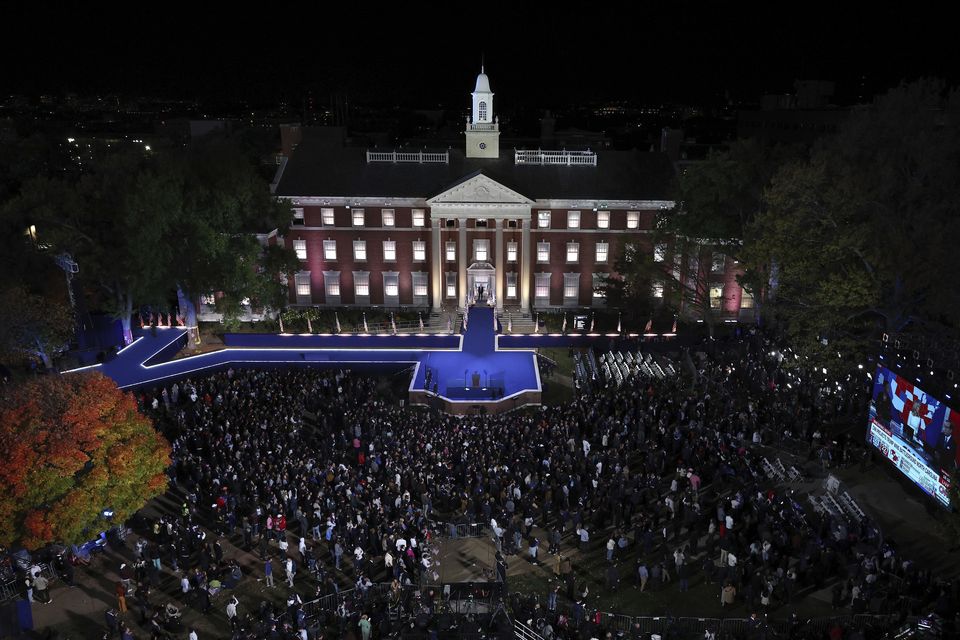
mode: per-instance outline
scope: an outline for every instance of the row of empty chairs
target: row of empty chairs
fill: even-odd
[[[615,351],[611,351],[600,355],[599,369],[606,382],[612,382],[618,386],[637,376],[661,379],[677,375],[677,370],[673,363],[664,358],[658,359],[648,353],[639,353]]]
[[[772,462],[765,457],[761,460],[764,471],[768,478],[784,483],[801,483],[806,481],[805,475],[792,464],[788,469],[779,457]]]

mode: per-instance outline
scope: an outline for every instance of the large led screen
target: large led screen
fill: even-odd
[[[949,508],[950,471],[958,464],[958,450],[953,432],[955,413],[938,399],[930,395],[910,381],[881,365],[876,372],[869,412],[868,441],[904,474],[924,491]]]

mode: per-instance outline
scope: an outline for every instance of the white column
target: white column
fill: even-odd
[[[431,218],[432,245],[431,286],[433,302],[432,307],[434,311],[440,311],[442,303],[444,290],[444,275],[442,267],[443,261],[440,220],[439,218]]]
[[[495,264],[496,272],[494,275],[495,281],[496,308],[502,312],[503,307],[504,291],[504,276],[503,235],[503,219],[496,219],[496,232],[495,249],[496,253]]]
[[[466,218],[458,218],[459,236],[458,267],[458,304],[464,304],[464,298],[467,293],[467,264],[468,258]]]
[[[536,248],[531,246],[530,223],[530,219],[524,219],[521,221],[522,227],[522,236],[521,249],[522,255],[520,279],[521,297],[521,308],[525,311],[530,310],[530,293],[532,277],[531,274],[531,254]]]

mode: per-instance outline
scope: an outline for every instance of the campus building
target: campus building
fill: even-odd
[[[672,256],[668,247],[652,247],[651,234],[657,212],[674,207],[670,197],[675,169],[665,153],[629,151],[510,148],[503,144],[490,79],[481,69],[471,96],[471,113],[464,125],[463,147],[435,150],[380,150],[347,146],[341,129],[284,127],[281,133],[284,152],[273,186],[275,196],[290,201],[296,220],[282,241],[296,251],[302,266],[290,283],[290,304],[305,306],[445,309],[464,306],[482,296],[499,309],[537,310],[604,306],[605,300],[597,287],[623,250],[657,252],[658,258],[676,261],[676,269],[693,270],[710,277],[710,291],[724,311],[735,318],[741,307],[741,291],[735,280],[736,264],[711,250],[696,256]]]

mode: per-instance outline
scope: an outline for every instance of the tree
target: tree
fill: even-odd
[[[67,348],[72,338],[75,324],[72,309],[61,300],[32,292],[22,285],[14,285],[0,289],[0,360],[9,361],[38,358],[48,370],[52,365],[52,357]]]
[[[130,206],[131,196],[141,182],[137,178],[151,160],[142,150],[107,153],[90,164],[79,176],[48,177],[40,176],[25,182],[17,196],[8,202],[0,212],[5,232],[20,235],[21,229],[35,229],[35,244],[30,247],[19,246],[17,256],[23,256],[35,252],[45,254],[51,262],[56,254],[69,253],[79,266],[82,282],[92,285],[95,296],[94,307],[111,313],[122,320],[125,338],[130,341],[130,322],[134,301],[162,301],[170,284],[164,285],[159,271],[165,257],[161,238],[167,219]]]
[[[946,95],[942,82],[925,80],[897,88],[878,100],[872,108],[853,113],[835,137],[822,143],[804,159],[789,163],[778,171],[765,195],[769,205],[748,226],[743,260],[752,279],[774,305],[774,318],[816,364],[825,366],[841,357],[860,357],[880,331],[900,331],[911,325],[926,331],[946,327],[955,330],[960,304],[960,290],[944,279],[944,269],[953,262],[955,240],[960,236],[960,218],[956,209],[960,198],[960,130],[958,93]]]
[[[170,446],[139,411],[133,395],[120,391],[112,381],[97,372],[35,378],[24,385],[7,390],[0,398],[0,449],[4,450],[5,464],[0,466],[0,517],[5,525],[0,531],[0,544],[36,549],[53,542],[78,543],[89,539],[111,523],[103,510],[113,511],[113,522],[123,522],[150,500],[164,492],[167,485],[165,470],[170,464]]]
[[[651,293],[652,283],[652,274],[641,251],[634,244],[622,244],[614,261],[613,270],[599,285],[609,307],[620,311],[623,324],[627,327],[642,327],[654,309]]]
[[[271,306],[282,304],[280,276],[298,268],[293,251],[278,246],[263,248],[255,233],[287,229],[292,219],[291,207],[272,198],[266,181],[258,173],[246,147],[229,138],[211,136],[187,150],[146,153],[141,149],[104,153],[77,177],[37,177],[25,182],[17,195],[0,210],[3,231],[16,237],[32,226],[36,231],[36,248],[53,255],[67,251],[80,266],[80,278],[94,285],[98,300],[92,306],[110,311],[122,320],[126,339],[130,340],[133,306],[148,304],[164,308],[173,291],[179,293],[181,313],[187,316],[187,326],[197,326],[192,296],[212,291],[223,291],[223,305],[232,310],[248,297],[254,305]]]
[[[292,210],[288,203],[278,201],[271,196],[267,185],[237,142],[229,138],[209,137],[180,157],[172,158],[144,180],[163,195],[165,205],[162,213],[169,222],[162,241],[167,251],[166,280],[177,288],[182,313],[187,316],[187,326],[197,326],[192,300],[195,296],[214,291],[222,292],[217,304],[225,315],[236,313],[247,298],[254,307],[279,307],[286,299],[280,288],[281,276],[293,271],[300,266],[293,251],[276,245],[261,246],[255,233],[275,230],[283,233],[292,222]],[[136,197],[137,205],[145,210],[153,206],[156,199]]]
[[[712,152],[704,162],[694,163],[685,167],[678,180],[677,206],[673,210],[663,212],[658,216],[657,231],[661,242],[673,238],[699,239],[700,244],[718,246],[729,257],[739,260],[743,240],[747,230],[756,218],[768,210],[769,204],[766,194],[772,178],[783,165],[801,156],[801,148],[788,145],[771,145],[759,140],[737,140],[724,152]],[[680,281],[679,292],[693,293],[690,303],[702,308],[702,316],[706,321],[713,316],[709,302],[709,283],[703,280],[703,272],[698,272],[688,287]],[[757,294],[759,288],[753,278],[753,274],[748,272],[739,278],[740,284],[755,297],[755,314],[760,312],[761,297]]]
[[[612,306],[620,308],[633,326],[643,326],[647,319],[655,317],[661,322],[669,322],[673,319],[683,317],[692,320],[703,320],[712,336],[722,311],[722,300],[711,299],[711,264],[714,246],[683,236],[674,236],[661,230],[652,234],[655,243],[653,252],[642,252],[632,245],[625,245],[615,264],[616,275],[607,279],[605,293]],[[715,301],[720,303],[718,307],[713,306]]]

